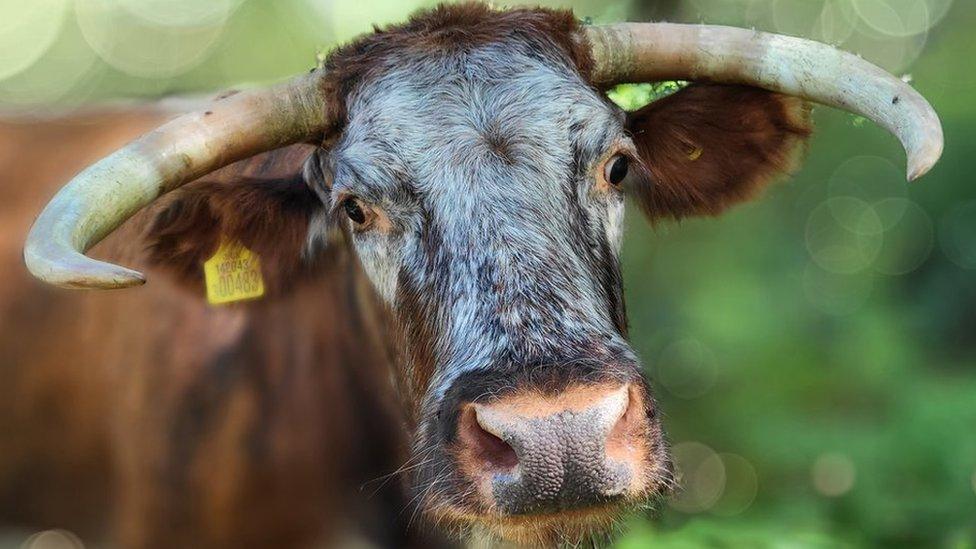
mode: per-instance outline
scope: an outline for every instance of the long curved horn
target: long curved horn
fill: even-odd
[[[597,84],[607,86],[624,82],[650,82],[666,80],[700,80],[756,86],[846,110],[870,119],[885,128],[900,140],[908,156],[908,179],[914,180],[928,172],[940,158],[943,148],[943,132],[938,116],[926,100],[908,84],[857,56],[817,42],[793,37],[723,26],[652,23],[623,23],[585,28],[595,62],[594,79]]]
[[[122,288],[144,283],[145,277],[139,272],[89,258],[83,254],[139,210],[161,195],[224,166],[253,155],[320,135],[328,127],[327,111],[319,80],[320,71],[272,88],[236,94],[214,103],[210,109],[184,115],[144,135],[83,171],[61,189],[41,212],[30,231],[24,249],[24,258],[29,271],[40,280],[66,288],[101,289]]]

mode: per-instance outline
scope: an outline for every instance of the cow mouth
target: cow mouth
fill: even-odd
[[[618,532],[618,526],[629,516],[637,512],[656,512],[672,490],[673,482],[669,480],[658,484],[646,493],[627,498],[580,508],[536,514],[511,515],[494,512],[479,513],[448,504],[434,506],[426,511],[426,516],[431,523],[446,531],[459,533],[462,539],[503,545],[507,544],[532,547],[575,546],[587,541],[604,540],[608,545]]]
[[[523,516],[488,516],[468,515],[444,517],[449,521],[467,528],[468,538],[519,546],[549,547],[569,542],[572,546],[578,541],[597,538],[609,538],[614,528],[630,508],[622,509],[616,505],[601,505],[588,508],[541,515]]]

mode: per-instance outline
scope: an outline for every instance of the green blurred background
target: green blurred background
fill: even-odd
[[[904,154],[894,139],[867,121],[827,108],[816,109],[817,130],[803,170],[756,201],[722,217],[651,227],[633,210],[623,259],[634,341],[656,385],[685,489],[657,518],[634,517],[619,540],[620,547],[801,547],[880,546],[976,548],[976,208],[971,169],[976,168],[976,43],[976,3],[971,0],[569,0],[539,3],[567,7],[596,22],[661,19],[736,25],[808,37],[845,47],[911,81],[938,109],[946,129],[946,155],[931,174],[909,187],[903,179]],[[96,101],[204,93],[226,87],[264,83],[309,69],[330,46],[383,23],[399,21],[426,1],[397,0],[0,0],[0,112],[47,115]],[[629,109],[670,87],[626,86],[612,96]]]

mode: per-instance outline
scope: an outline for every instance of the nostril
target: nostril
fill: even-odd
[[[642,433],[645,422],[643,418],[645,414],[639,392],[634,387],[630,387],[627,394],[628,400],[625,407],[607,437],[606,450],[609,457],[626,461],[634,452],[639,450],[638,446],[643,439]]]
[[[485,429],[478,420],[477,412],[473,406],[467,406],[462,413],[459,428],[459,434],[462,441],[471,452],[471,456],[482,463],[487,470],[496,471],[505,471],[514,468],[518,463],[518,458],[514,449],[502,439]]]

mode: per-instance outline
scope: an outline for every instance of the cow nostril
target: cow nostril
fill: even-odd
[[[518,458],[514,449],[502,439],[485,429],[478,420],[477,413],[473,406],[467,406],[462,413],[459,429],[459,433],[462,441],[471,451],[472,457],[482,463],[485,469],[493,471],[506,471],[515,467],[518,463]]]
[[[606,450],[608,457],[620,460],[626,461],[639,449],[635,447],[644,439],[641,434],[645,424],[644,418],[645,414],[642,404],[642,400],[636,392],[635,387],[629,387],[626,405],[607,437],[606,444]]]

